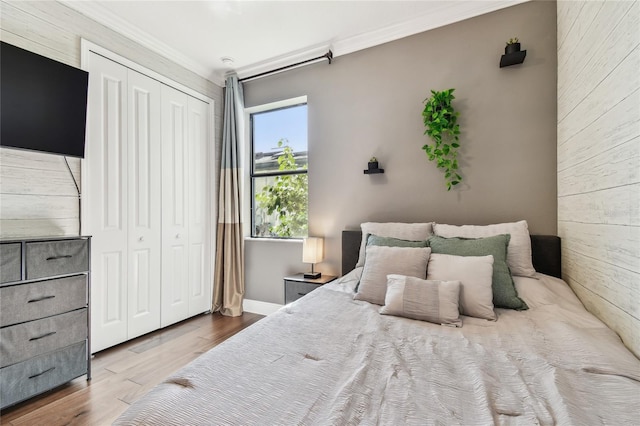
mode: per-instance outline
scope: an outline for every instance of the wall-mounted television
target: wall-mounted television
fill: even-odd
[[[40,151],[74,157],[84,157],[88,78],[87,72],[50,59],[1,41],[0,51],[0,146]]]

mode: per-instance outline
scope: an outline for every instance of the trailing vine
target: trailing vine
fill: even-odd
[[[431,90],[431,97],[425,99],[425,107],[422,114],[426,129],[424,133],[432,139],[433,143],[424,145],[422,148],[426,153],[430,161],[435,161],[438,168],[443,169],[446,184],[448,192],[454,186],[459,184],[463,179],[458,173],[457,151],[459,147],[459,138],[460,130],[457,121],[458,114],[452,106],[454,88],[442,91],[437,91]]]

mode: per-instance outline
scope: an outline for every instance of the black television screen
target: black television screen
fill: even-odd
[[[84,71],[2,42],[0,48],[0,146],[34,150],[76,157],[84,157],[85,133],[87,102],[88,72]]]

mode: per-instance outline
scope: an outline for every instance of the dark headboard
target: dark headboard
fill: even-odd
[[[533,265],[537,272],[561,278],[561,260],[560,237],[549,235],[531,235],[532,255]],[[362,235],[361,231],[357,230],[344,230],[342,233],[342,273],[343,275],[352,270],[357,264]]]

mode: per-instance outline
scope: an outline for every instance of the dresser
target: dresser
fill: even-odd
[[[0,384],[0,408],[5,408],[61,385],[75,378],[85,375],[90,379],[90,362],[89,331],[90,237],[49,237],[0,241]]]

